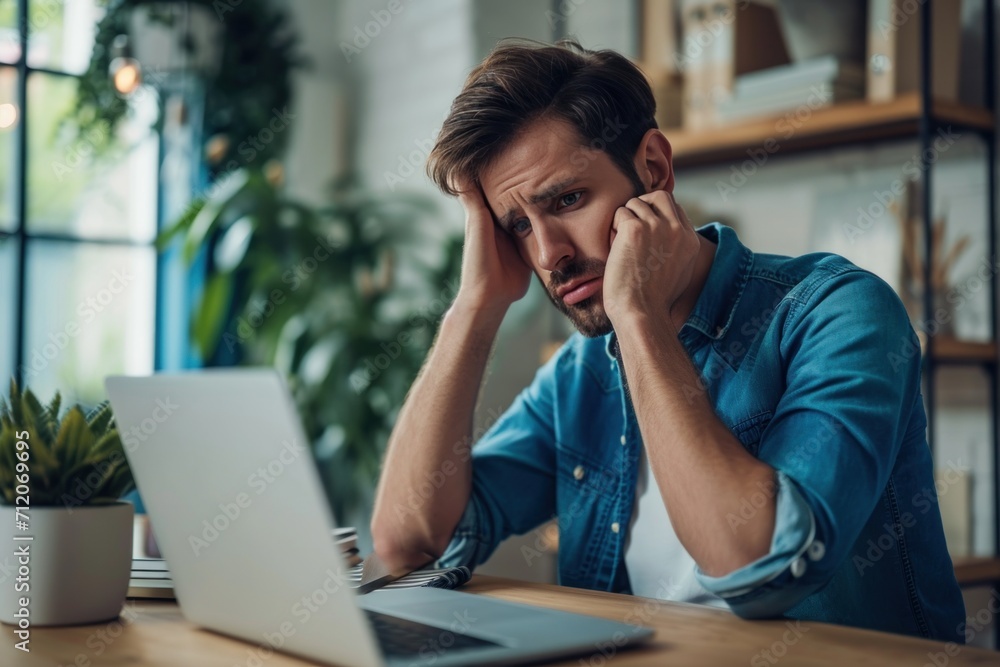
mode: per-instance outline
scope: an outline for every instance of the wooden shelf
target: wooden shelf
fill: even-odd
[[[960,586],[993,585],[1000,581],[1000,559],[988,557],[962,557],[953,559],[953,564],[957,581]]]
[[[933,347],[933,356],[936,361],[963,363],[983,363],[996,362],[998,358],[998,346],[996,342],[974,342],[958,340],[952,337],[939,336],[934,338]]]
[[[842,103],[828,108],[816,110],[800,121],[792,112],[773,117],[694,132],[674,130],[664,132],[672,145],[674,166],[696,166],[751,158],[747,151],[763,150],[772,155],[776,155],[874,140],[915,137],[919,129],[921,102],[919,94],[911,92],[890,102],[873,104],[866,101]],[[993,114],[986,109],[937,100],[933,105],[933,116],[940,121],[988,132],[995,129]]]

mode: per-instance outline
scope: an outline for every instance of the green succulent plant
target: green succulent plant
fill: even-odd
[[[109,404],[105,402],[86,414],[80,405],[73,406],[60,418],[61,396],[57,393],[49,405],[43,406],[29,389],[22,390],[11,380],[9,401],[0,401],[0,504],[14,505],[19,486],[26,480],[31,506],[66,506],[112,504],[135,487]]]

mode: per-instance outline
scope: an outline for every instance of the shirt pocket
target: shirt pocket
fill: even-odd
[[[773,414],[772,410],[765,410],[740,421],[730,429],[733,434],[750,454],[757,458],[759,450],[761,435],[771,421]]]
[[[613,463],[600,462],[575,448],[559,445],[557,453],[558,460],[557,469],[559,487],[568,491],[574,496],[597,497],[614,500],[617,496],[620,478],[620,472]]]

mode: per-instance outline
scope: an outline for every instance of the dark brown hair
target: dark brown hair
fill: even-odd
[[[460,94],[455,99],[427,161],[427,172],[442,191],[455,196],[457,179],[478,181],[480,173],[510,145],[520,131],[531,122],[544,117],[564,120],[576,128],[582,144],[603,150],[633,183],[641,185],[634,167],[634,155],[645,133],[656,126],[654,97],[649,85],[641,71],[625,57],[611,50],[590,51],[571,40],[561,40],[554,45],[524,40],[503,40],[469,75]],[[607,128],[614,128],[612,140],[607,139]]]

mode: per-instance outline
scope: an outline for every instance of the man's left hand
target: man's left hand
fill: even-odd
[[[668,191],[658,190],[631,199],[616,210],[611,229],[611,246],[604,273],[603,296],[605,311],[613,325],[621,318],[640,313],[655,314],[669,314],[670,309],[688,287],[696,264],[700,246],[698,236],[686,215]]]

